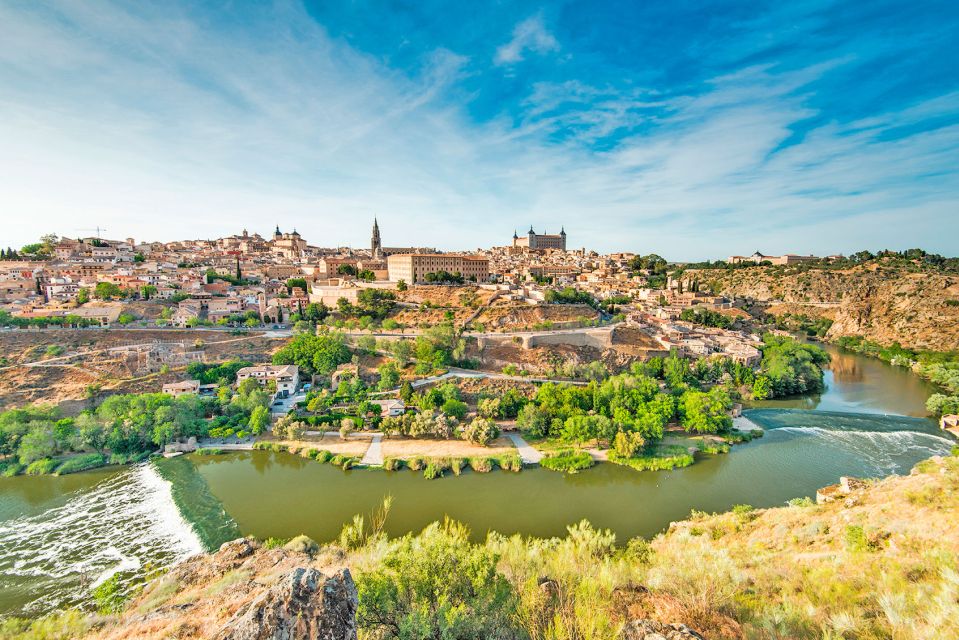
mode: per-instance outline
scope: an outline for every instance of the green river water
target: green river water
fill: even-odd
[[[790,498],[813,495],[818,487],[837,482],[839,475],[877,477],[906,472],[921,459],[948,452],[954,441],[925,416],[924,401],[935,389],[907,371],[830,347],[834,359],[826,373],[827,390],[820,396],[766,402],[747,412],[747,417],[767,430],[764,438],[734,448],[730,454],[703,458],[691,467],[675,471],[642,473],[604,463],[572,477],[538,468],[515,474],[500,471],[427,481],[418,473],[355,469],[346,472],[292,455],[256,451],[204,457],[186,456],[130,468],[111,469],[63,477],[0,478],[0,612],[35,614],[66,605],[84,605],[89,588],[117,571],[129,581],[152,566],[162,566],[240,535],[289,537],[303,533],[322,541],[333,539],[353,514],[370,512],[388,494],[395,498],[386,530],[398,536],[447,516],[467,523],[478,540],[491,530],[537,536],[563,535],[567,526],[583,519],[614,531],[622,542],[635,535],[652,536],[693,509],[719,511],[744,502],[759,507],[780,505]]]

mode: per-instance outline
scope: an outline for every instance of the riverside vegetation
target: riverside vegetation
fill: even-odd
[[[959,636],[959,457],[945,457],[920,462],[911,475],[864,483],[845,498],[818,506],[808,499],[793,500],[789,506],[760,510],[741,504],[723,515],[695,512],[653,539],[616,540],[614,535],[583,522],[570,528],[564,538],[541,539],[491,533],[484,542],[471,543],[466,528],[452,521],[431,524],[418,534],[389,539],[382,533],[391,501],[368,516],[356,516],[336,542],[324,546],[302,536],[289,541],[271,539],[226,563],[236,544],[210,560],[195,559],[148,583],[128,604],[110,587],[98,589],[99,613],[65,611],[36,621],[8,619],[0,627],[0,639],[212,637],[292,567],[315,567],[329,574],[348,566],[356,579],[358,598],[356,621],[361,639],[478,638],[566,640],[619,638],[629,620],[683,622],[710,639],[760,638],[862,638],[867,640],[945,638]]]

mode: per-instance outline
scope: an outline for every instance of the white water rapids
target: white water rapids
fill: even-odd
[[[128,574],[164,567],[203,550],[200,541],[189,524],[182,518],[172,499],[169,483],[160,477],[151,464],[141,464],[108,478],[91,489],[79,492],[62,505],[37,515],[10,520],[0,524],[0,587],[23,603],[21,614],[29,614],[81,603],[93,588],[117,572]]]
[[[776,431],[802,436],[819,438],[858,455],[864,463],[880,475],[888,475],[901,471],[901,461],[899,457],[906,454],[928,457],[948,454],[955,442],[945,437],[917,431],[875,431],[835,429],[807,426],[779,426]]]

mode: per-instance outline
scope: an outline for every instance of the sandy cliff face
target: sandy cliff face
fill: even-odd
[[[959,307],[946,302],[959,299],[959,277],[940,273],[913,273],[871,265],[843,271],[817,270],[798,272],[768,267],[757,267],[730,271],[710,270],[692,271],[687,275],[714,290],[730,296],[744,297],[771,304],[771,313],[786,311],[804,313],[812,317],[827,316],[835,321],[826,337],[859,336],[884,344],[898,342],[907,347],[945,351],[959,348]]]

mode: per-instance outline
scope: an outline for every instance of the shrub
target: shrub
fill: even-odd
[[[357,613],[357,625],[369,637],[398,638],[478,638],[507,639],[524,635],[516,625],[517,598],[508,580],[497,571],[498,555],[484,546],[470,544],[466,528],[452,523],[443,526],[433,523],[417,537],[407,536],[390,544],[383,560],[371,571],[359,573],[356,579],[360,604]]]
[[[330,459],[330,463],[335,466],[342,466],[349,457],[343,454],[336,454]]]
[[[344,470],[348,470],[356,466],[360,461],[360,459],[356,457],[347,457],[342,461],[341,468]]]
[[[312,557],[319,549],[318,543],[305,535],[300,535],[293,538],[282,547],[287,550],[306,554]]]
[[[423,469],[427,464],[426,458],[418,456],[415,456],[408,459],[407,465],[411,470],[415,471],[419,471]]]
[[[646,452],[631,458],[621,458],[613,452],[609,454],[608,461],[627,466],[639,471],[652,470],[669,470],[689,466],[694,463],[694,458],[684,447],[676,445],[660,445],[651,452]]]
[[[469,465],[472,470],[479,473],[488,473],[492,470],[493,464],[489,457],[470,457],[468,460]]]
[[[848,525],[845,530],[845,542],[847,550],[855,552],[866,551],[869,547],[869,543],[864,528],[859,525]]]
[[[289,451],[289,447],[283,443],[259,441],[253,444],[253,450],[264,450],[276,452],[285,452]]]
[[[79,472],[103,466],[106,462],[105,456],[95,453],[76,456],[68,459],[59,466],[55,471],[56,475],[63,475],[71,473]]]
[[[16,460],[10,460],[5,462],[0,462],[0,476],[7,477],[12,477],[22,472],[25,467]]]
[[[196,455],[204,456],[215,455],[219,455],[224,453],[224,450],[217,448],[200,448],[195,451]]]
[[[730,449],[729,445],[725,443],[712,442],[708,443],[703,443],[698,449],[701,453],[708,454],[721,454],[728,453]]]
[[[453,458],[449,460],[450,468],[455,476],[459,476],[462,472],[466,465],[466,459],[462,458]]]
[[[334,456],[330,451],[326,450],[319,450],[313,457],[317,462],[324,463],[330,462]]]
[[[548,469],[568,473],[576,473],[594,466],[595,462],[590,454],[584,451],[568,449],[549,453],[540,462],[541,466]]]
[[[279,548],[284,546],[289,540],[281,538],[275,537],[268,537],[263,541],[263,545],[264,549],[269,550]]]
[[[504,454],[496,458],[497,463],[503,471],[521,472],[523,465],[522,460],[518,454],[508,453],[509,454]]]
[[[27,465],[24,473],[28,475],[38,475],[51,474],[58,466],[58,462],[50,458],[42,458],[44,459],[37,460]]]
[[[810,507],[815,506],[815,502],[808,496],[803,496],[805,497],[794,498],[788,501],[787,504],[792,507]]]
[[[121,582],[119,573],[115,573],[109,578],[93,589],[92,594],[97,606],[99,612],[105,614],[116,613],[122,610],[129,596],[125,592]]]
[[[444,465],[438,461],[431,461],[426,466],[423,473],[424,477],[429,480],[435,479],[443,476],[445,471]]]
[[[403,467],[404,461],[399,458],[388,457],[384,459],[383,465],[383,469],[389,471],[393,471],[401,469]]]

